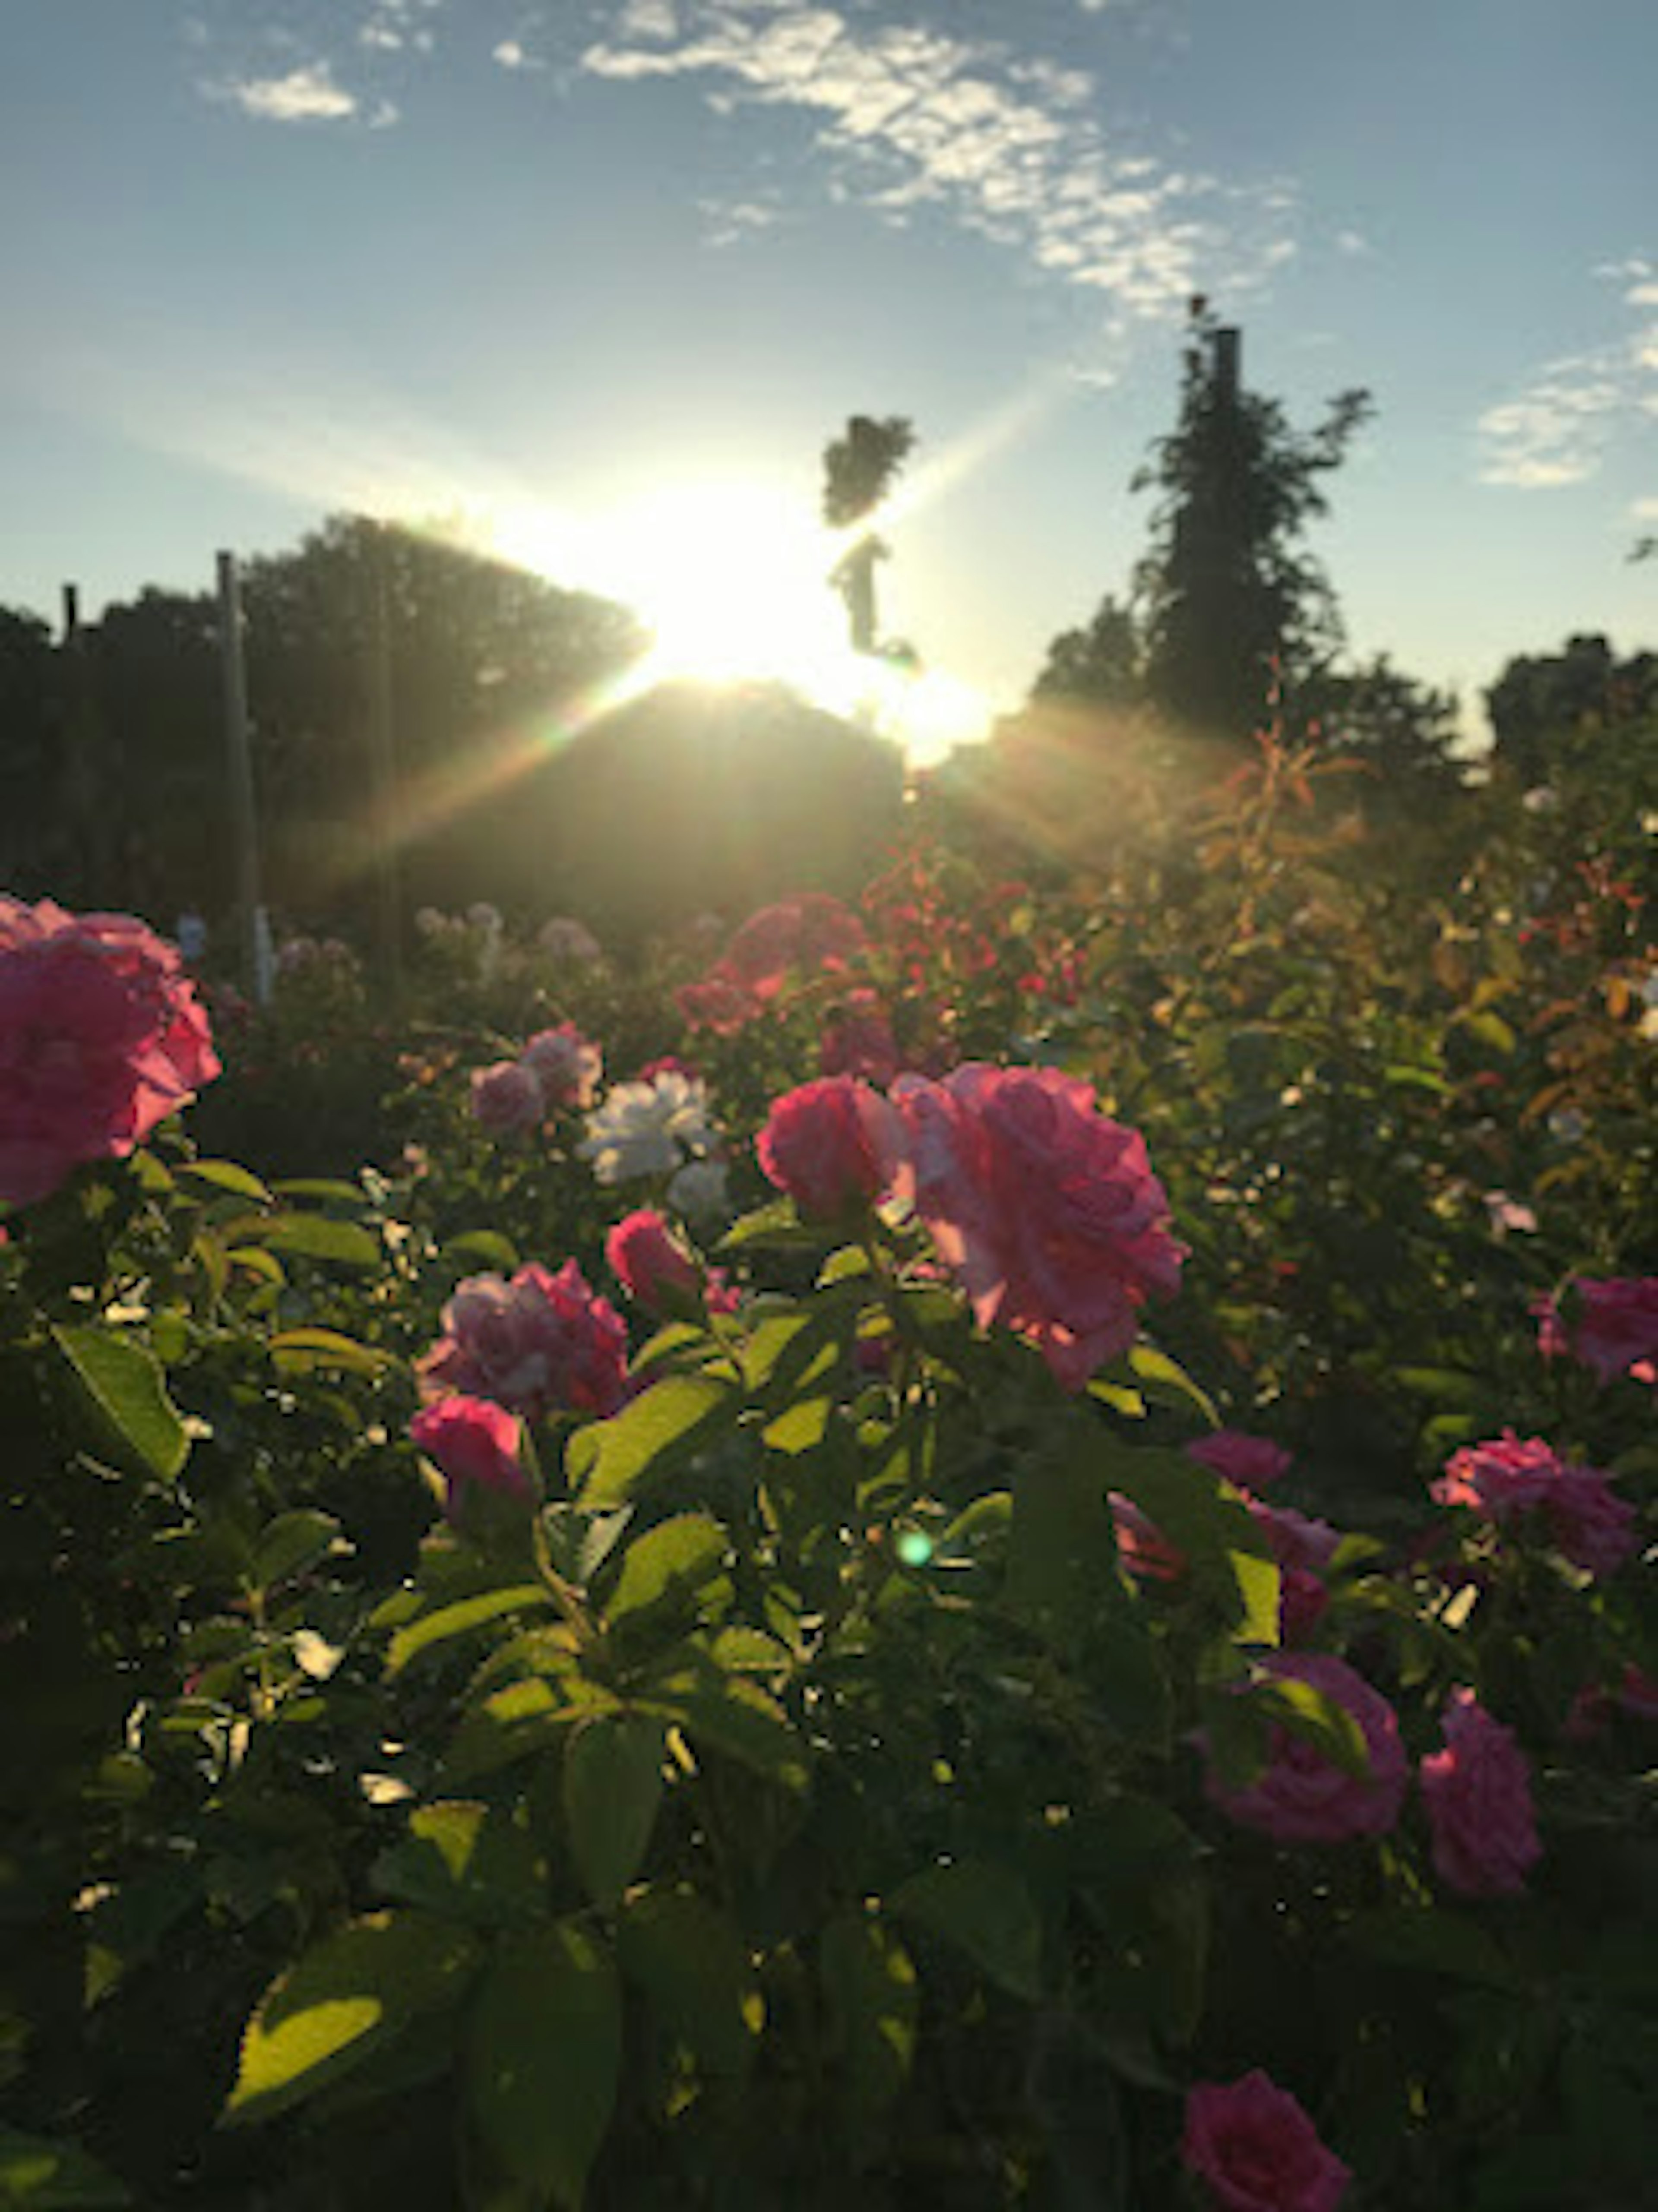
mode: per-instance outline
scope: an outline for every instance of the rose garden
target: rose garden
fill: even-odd
[[[35,2207],[326,2208],[1219,2207],[1228,2212],[1613,2212],[1641,2203],[1658,2021],[1652,1790],[1658,1651],[1644,1596],[1658,1334],[1649,823],[1605,781],[1564,788],[1550,811],[1494,787],[1402,868],[1269,741],[1253,766],[1101,862],[1016,881],[948,823],[922,825],[856,895],[798,894],[613,952],[570,917],[425,915],[395,1003],[344,944],[289,943],[271,1007],[255,1012],[134,919],[0,901],[0,1432],[4,1446],[0,2202]]]

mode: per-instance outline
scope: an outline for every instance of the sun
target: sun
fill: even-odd
[[[912,766],[926,766],[986,732],[987,714],[978,694],[940,672],[914,672],[851,650],[845,611],[829,580],[845,544],[804,509],[797,489],[733,477],[688,480],[661,486],[606,511],[579,519],[528,506],[498,514],[491,530],[496,550],[506,559],[558,580],[602,592],[635,611],[652,635],[648,655],[635,672],[634,688],[678,678],[715,684],[774,680],[825,710],[863,721],[902,746]]]

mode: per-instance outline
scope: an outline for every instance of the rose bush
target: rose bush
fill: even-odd
[[[1334,896],[1267,826],[1208,872],[1160,939],[1155,906],[967,886],[954,863],[899,871],[821,960],[789,957],[736,1039],[704,1031],[693,1071],[673,995],[706,949],[550,965],[506,925],[469,921],[443,953],[446,997],[396,1045],[395,1141],[372,1169],[281,1187],[154,1121],[125,1156],[30,1199],[0,1244],[0,1798],[9,1941],[0,2197],[51,2180],[58,2202],[329,2208],[1418,2204],[1429,2212],[1588,2212],[1640,2200],[1651,2045],[1651,1675],[1639,1534],[1648,1400],[1539,1358],[1529,1304],[1592,1264],[1637,1281],[1620,1170],[1569,1184],[1558,1202],[1544,1126],[1458,1089],[1512,1056],[1472,1025],[1487,976],[1366,983],[1372,939],[1280,903]],[[624,1078],[585,1125],[572,1102],[506,1146],[471,1109],[469,1073],[568,1023]],[[824,1022],[868,989],[911,1072],[884,1087],[843,1071],[832,1107],[775,1110],[817,1077]],[[1497,1240],[1484,1193],[1535,1199],[1535,1236]],[[709,1185],[702,1226],[670,1194],[691,1175]]]

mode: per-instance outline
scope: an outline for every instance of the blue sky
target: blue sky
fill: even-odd
[[[1472,696],[1509,654],[1602,628],[1626,649],[1658,634],[1658,568],[1627,562],[1635,538],[1658,526],[1658,7],[1624,0],[0,0],[0,216],[9,331],[0,367],[0,602],[55,611],[59,582],[77,579],[92,608],[148,580],[204,588],[216,547],[279,549],[331,509],[369,503],[424,516],[542,501],[579,517],[668,483],[740,475],[817,502],[820,448],[852,411],[908,414],[920,432],[917,503],[892,529],[889,625],[1001,705],[1024,691],[1050,638],[1125,584],[1146,529],[1127,479],[1173,411],[1184,301],[1197,289],[1245,327],[1245,378],[1310,422],[1330,392],[1366,384],[1379,409],[1316,540],[1342,598],[1353,646]]]

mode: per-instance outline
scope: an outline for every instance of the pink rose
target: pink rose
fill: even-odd
[[[718,969],[762,1002],[777,996],[791,969],[808,976],[828,967],[839,968],[867,945],[862,923],[841,902],[826,894],[808,893],[765,907],[749,917],[733,936]]]
[[[702,1275],[692,1256],[674,1234],[667,1220],[658,1212],[643,1208],[630,1214],[610,1229],[606,1243],[606,1256],[611,1269],[630,1297],[650,1315],[703,1308]]]
[[[1577,1317],[1570,1347],[1578,1359],[1593,1369],[1602,1384],[1658,1359],[1658,1277],[1634,1279],[1578,1279],[1576,1285]]]
[[[531,1071],[539,1084],[547,1109],[569,1108],[585,1112],[594,1105],[602,1078],[602,1056],[598,1048],[581,1034],[573,1023],[568,1021],[531,1036],[520,1056],[521,1064]]]
[[[1361,1731],[1368,1757],[1368,1772],[1361,1778],[1348,1773],[1326,1758],[1311,1741],[1275,1723],[1271,1732],[1267,1765],[1253,1782],[1240,1789],[1228,1787],[1211,1769],[1206,1779],[1207,1795],[1234,1820],[1285,1843],[1332,1843],[1385,1835],[1396,1824],[1406,1787],[1407,1764],[1392,1706],[1344,1662],[1331,1656],[1305,1652],[1277,1652],[1262,1658],[1259,1668],[1268,1677],[1304,1681],[1350,1714]]]
[[[1441,1878],[1452,1888],[1466,1895],[1512,1895],[1522,1893],[1527,1871],[1542,1855],[1534,1825],[1528,1766],[1510,1730],[1486,1712],[1470,1689],[1454,1689],[1442,1718],[1445,1749],[1423,1758],[1419,1770],[1420,1787],[1431,1827],[1434,1865]]]
[[[893,1185],[901,1166],[904,1127],[894,1109],[869,1087],[844,1075],[817,1079],[775,1099],[757,1142],[760,1165],[770,1181],[793,1198],[802,1216],[829,1221],[867,1206]]]
[[[536,1129],[545,1116],[547,1103],[535,1073],[521,1061],[503,1061],[473,1070],[470,1079],[472,1111],[479,1126],[491,1137],[503,1139],[521,1135]]]
[[[1168,1206],[1140,1135],[1099,1114],[1091,1086],[1051,1068],[1001,1068],[968,1062],[940,1083],[906,1075],[893,1091],[909,1130],[915,1207],[944,1263],[960,1277],[981,1328],[1000,1323],[1034,1341],[1064,1388],[1079,1390],[1100,1365],[1129,1347],[1147,1297],[1171,1297],[1178,1288],[1183,1250],[1168,1231]]]
[[[1350,2171],[1321,2141],[1308,2115],[1295,2097],[1279,2087],[1259,2068],[1232,2084],[1198,2084],[1187,2094],[1181,2152],[1183,2164],[1208,2185],[1214,2203],[1229,2212],[1335,2212],[1352,2178]]]
[[[0,896],[0,1200],[23,1206],[48,1196],[82,1162],[129,1156],[152,1130],[220,1073],[205,1013],[176,951],[131,915],[72,915],[46,900],[33,907]]]
[[[690,1027],[707,1029],[717,1036],[737,1035],[763,1012],[761,1002],[716,967],[700,981],[680,986],[674,995],[679,1010]]]
[[[1570,1341],[1555,1297],[1545,1293],[1533,1301],[1528,1310],[1538,1324],[1538,1352],[1546,1361],[1566,1356],[1570,1351]]]
[[[452,1523],[460,1521],[467,1492],[473,1487],[528,1503],[533,1496],[530,1478],[519,1455],[520,1435],[518,1419],[490,1400],[450,1395],[426,1407],[411,1421],[409,1433],[418,1449],[436,1466],[448,1487],[444,1512]]]
[[[1234,1486],[1253,1491],[1271,1486],[1290,1470],[1291,1455],[1269,1439],[1224,1427],[1187,1445],[1187,1455]]]
[[[557,1407],[604,1418],[616,1412],[630,1395],[625,1328],[613,1307],[592,1291],[572,1259],[555,1275],[539,1265],[526,1266],[509,1280],[490,1273],[463,1280],[442,1311],[443,1334],[418,1363],[418,1374],[428,1396],[452,1391],[489,1399],[533,1419]]]
[[[1432,1496],[1443,1505],[1468,1507],[1496,1527],[1506,1528],[1535,1513],[1551,1542],[1584,1572],[1597,1577],[1615,1571],[1635,1545],[1635,1508],[1611,1490],[1612,1476],[1600,1470],[1566,1463],[1542,1438],[1521,1439],[1509,1430],[1501,1437],[1459,1449],[1432,1487]]]

